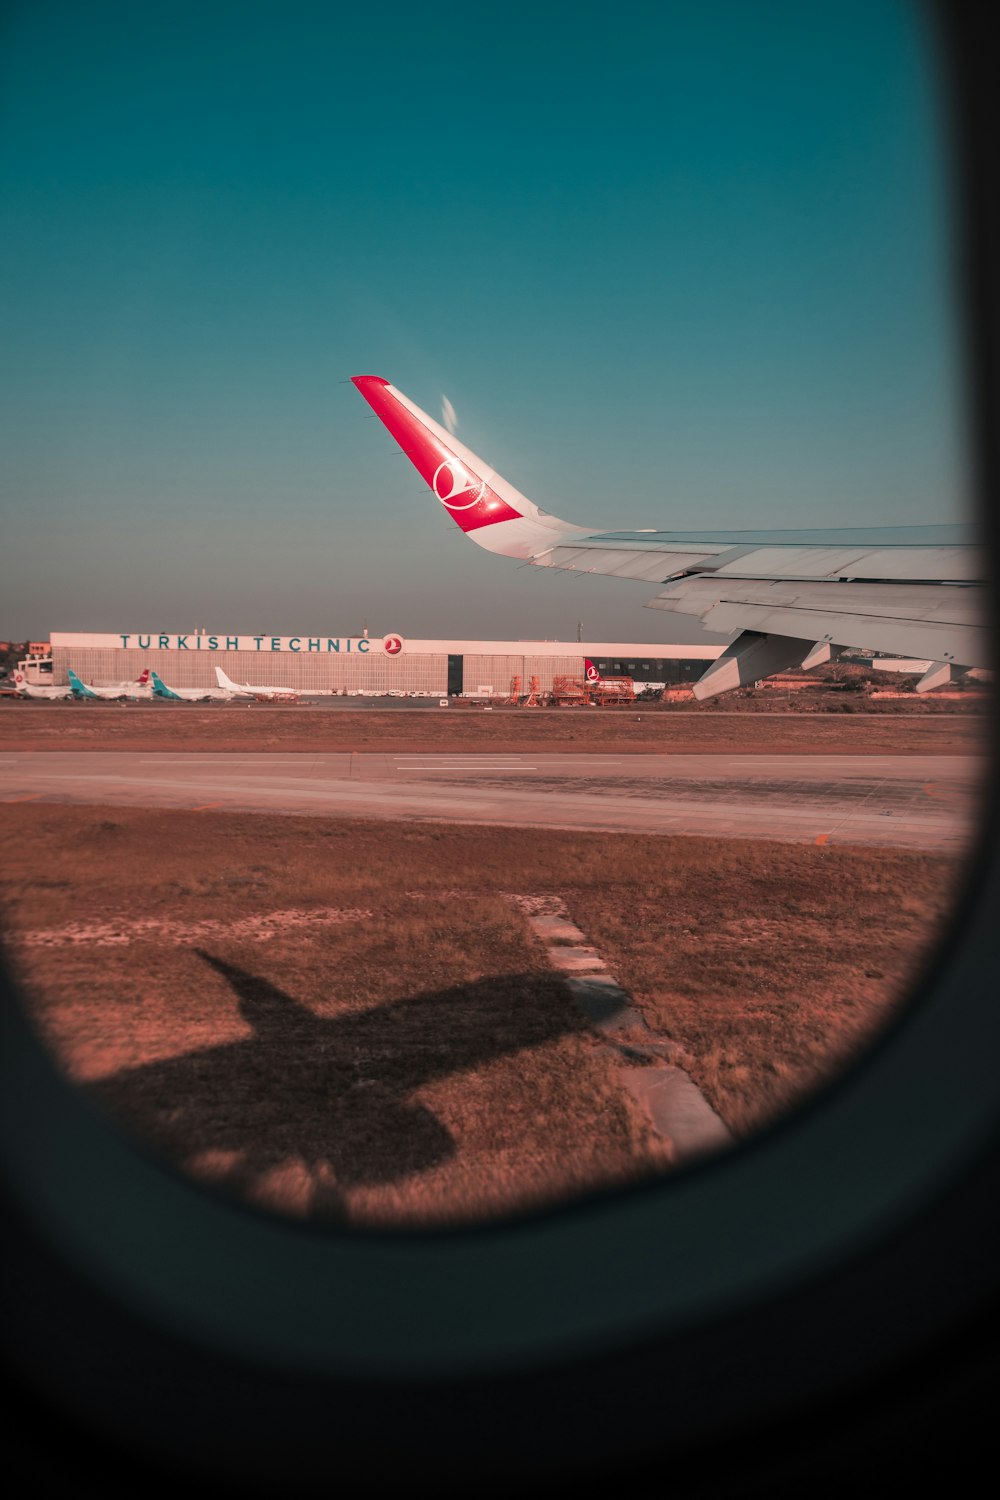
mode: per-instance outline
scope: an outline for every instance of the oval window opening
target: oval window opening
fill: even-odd
[[[225,77],[194,70],[185,108],[200,122],[197,170],[176,120],[177,78],[132,38],[101,42],[97,102],[62,135],[38,98],[71,102],[92,72],[46,60],[43,28],[23,13],[10,51],[14,140],[0,177],[11,220],[2,255],[20,291],[2,415],[21,500],[6,522],[11,557],[0,728],[7,950],[34,1025],[59,1066],[96,1108],[184,1176],[249,1206],[299,1222],[370,1231],[482,1227],[666,1179],[754,1139],[827,1086],[895,1022],[953,920],[977,829],[991,692],[979,549],[963,459],[946,138],[933,47],[916,10],[867,5],[859,34],[837,8],[764,14],[726,5],[724,31],[696,12],[638,9],[624,38],[582,35],[568,67],[556,26],[525,54],[502,40],[486,65],[518,80],[519,121],[478,110],[441,159],[442,111],[412,79],[444,76],[456,38],[415,34],[387,59],[386,123],[328,176],[346,118],[317,57],[226,48]],[[264,83],[283,100],[277,144],[249,162]],[[392,145],[416,130],[416,156],[436,163],[424,202]],[[412,349],[448,350],[447,397]],[[181,28],[165,45],[182,70],[196,54]],[[315,327],[347,330],[320,359]],[[387,460],[381,426],[418,472]],[[335,414],[314,393],[344,378]],[[503,224],[504,251],[476,227]]]

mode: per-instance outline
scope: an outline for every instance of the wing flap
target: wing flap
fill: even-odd
[[[556,546],[530,558],[533,564],[566,570],[627,578],[650,583],[661,583],[673,575],[698,566],[706,560],[705,553],[667,553],[657,549],[633,549],[624,545],[608,546],[599,543],[599,538],[576,543]]]
[[[983,619],[983,591],[969,586],[919,585],[903,589],[891,584],[844,585],[831,581],[808,583],[792,590],[787,583],[743,580],[722,584],[716,577],[686,579],[672,585],[650,602],[648,607],[685,613],[699,618],[707,629],[720,632],[747,631],[797,637],[808,643],[829,641],[835,644],[941,661],[984,664],[989,660],[987,632],[979,622]]]
[[[715,570],[719,576],[751,576],[762,578],[868,579],[873,580],[947,580],[956,582],[977,581],[977,558],[969,548],[904,546],[885,548],[780,545],[744,551],[731,561],[721,557]]]

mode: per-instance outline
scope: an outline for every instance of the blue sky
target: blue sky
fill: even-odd
[[[934,54],[918,7],[894,2],[484,5],[57,4],[8,4],[0,33],[0,516],[5,570],[0,636],[41,638],[50,630],[190,630],[347,633],[573,638],[670,641],[698,636],[680,617],[642,609],[649,587],[517,568],[465,542],[346,382],[352,373],[382,374],[439,419],[445,394],[458,412],[459,436],[547,510],[599,528],[909,524],[967,519],[948,196]]]

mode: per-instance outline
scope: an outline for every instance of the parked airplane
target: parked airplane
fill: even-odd
[[[44,699],[64,699],[72,696],[72,689],[67,686],[46,686],[28,683],[23,673],[16,671],[12,675],[12,680],[17,689],[18,693],[31,698]]]
[[[656,585],[649,607],[694,615],[711,631],[737,636],[694,685],[694,695],[701,699],[793,667],[809,668],[833,659],[847,646],[931,660],[916,689],[927,691],[974,667],[991,666],[985,622],[985,565],[971,526],[712,532],[657,530],[595,532],[542,511],[381,376],[356,376],[354,384],[463,531],[483,548],[541,566],[612,575]]]
[[[158,699],[165,700],[201,702],[218,700],[229,701],[233,694],[227,689],[222,687],[193,689],[173,688],[167,686],[155,671],[151,671],[150,678],[153,696]]]
[[[259,700],[298,701],[299,691],[291,688],[270,686],[257,686],[246,684],[236,684],[229,679],[222,668],[217,666],[215,669],[218,685],[233,695],[254,697]]]
[[[99,687],[83,683],[74,670],[68,667],[67,672],[71,694],[77,699],[95,699],[118,700],[124,698],[147,698],[151,696],[151,688],[149,682],[150,668],[145,668],[137,680]]]

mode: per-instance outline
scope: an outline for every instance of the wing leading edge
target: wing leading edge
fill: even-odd
[[[939,686],[961,671],[990,664],[984,617],[984,566],[971,526],[728,532],[650,531],[595,533],[545,513],[381,377],[357,376],[352,381],[464,533],[481,547],[539,566],[618,577],[659,587],[648,607],[696,616],[708,630],[738,635],[693,688],[701,699],[793,666],[816,666],[850,646],[927,659],[932,663],[917,690]]]

